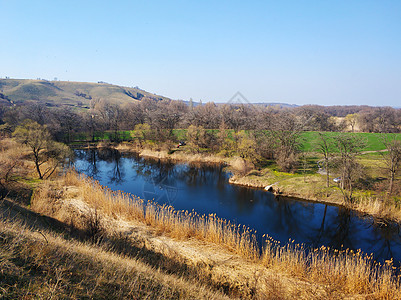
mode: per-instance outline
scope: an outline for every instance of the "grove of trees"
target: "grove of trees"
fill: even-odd
[[[16,140],[30,148],[39,178],[45,178],[55,171],[56,162],[66,156],[67,151],[61,143],[71,143],[78,136],[87,141],[93,141],[104,138],[104,133],[108,132],[108,139],[112,142],[118,142],[122,140],[121,132],[128,130],[132,131],[130,137],[141,146],[148,144],[163,144],[170,148],[176,147],[179,140],[184,139],[187,143],[187,150],[193,153],[213,152],[228,156],[236,155],[253,162],[274,161],[281,171],[293,172],[299,169],[303,131],[334,132],[362,132],[401,133],[401,109],[386,107],[348,106],[335,106],[327,107],[312,105],[297,107],[283,107],[245,104],[221,104],[209,103],[194,106],[181,101],[149,99],[145,97],[140,101],[122,105],[104,100],[92,99],[90,108],[86,109],[68,106],[48,107],[37,102],[21,104],[17,106],[0,106],[0,135],[4,136],[13,134]],[[323,155],[328,185],[330,172],[336,170],[341,176],[342,180],[340,186],[346,199],[351,200],[354,184],[361,173],[356,157],[362,149],[363,141],[358,139],[353,135],[338,134],[334,139],[321,134],[314,149]],[[383,143],[388,151],[382,155],[389,180],[388,193],[392,193],[396,176],[400,168],[400,145],[399,141],[383,139]],[[185,129],[185,135],[177,135],[175,131]]]

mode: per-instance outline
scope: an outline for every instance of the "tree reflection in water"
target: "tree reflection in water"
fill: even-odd
[[[98,176],[99,170],[97,166],[98,158],[98,154],[99,152],[95,150],[75,150],[74,152],[75,156],[75,160],[84,161],[86,161],[85,168],[79,171],[97,180]]]
[[[400,224],[383,220],[375,220],[371,217],[371,225],[373,229],[374,234],[366,238],[369,244],[373,245],[372,246],[371,252],[375,252],[378,257],[383,257],[386,261],[394,257],[393,248],[396,248],[396,246],[401,247],[401,241]]]
[[[341,207],[338,209],[338,213],[337,217],[329,228],[329,229],[333,234],[332,240],[330,246],[334,248],[340,249],[344,245],[348,245],[348,248],[354,249],[353,242],[349,237],[351,220],[351,215],[350,210],[346,208]]]

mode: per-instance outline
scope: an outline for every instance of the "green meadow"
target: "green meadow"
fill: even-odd
[[[397,140],[401,140],[401,134],[392,134],[370,133],[348,133],[346,134],[354,135],[362,137],[365,141],[366,145],[361,151],[380,151],[386,149],[381,139],[385,136],[394,136]],[[301,134],[303,150],[307,152],[314,152],[319,139],[319,132],[309,131]],[[328,137],[333,137],[333,138],[337,136],[342,133],[336,132],[324,132],[324,135]]]
[[[401,133],[395,134],[367,133],[347,133],[345,134],[360,136],[365,142],[365,146],[361,151],[380,151],[386,149],[381,139],[385,136],[395,137],[397,140],[401,140]],[[301,140],[302,150],[308,152],[315,152],[319,140],[319,136],[318,132],[312,131],[306,131],[301,134]],[[115,133],[108,131],[103,132],[95,132],[95,141],[109,140],[113,140]],[[133,131],[119,131],[118,136],[120,141],[129,141],[133,139]],[[73,136],[73,141],[77,142],[88,141],[92,139],[88,133],[78,133]],[[173,134],[177,140],[186,140],[186,129],[174,129]],[[343,133],[335,132],[323,132],[325,136],[334,138]],[[206,130],[217,135],[220,130],[216,129]],[[228,136],[232,137],[232,130],[228,130]]]

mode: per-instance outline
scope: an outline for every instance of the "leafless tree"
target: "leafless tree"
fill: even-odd
[[[25,120],[23,124],[17,127],[13,134],[17,141],[28,146],[31,151],[36,170],[40,179],[47,178],[53,174],[59,164],[69,153],[68,147],[63,144],[57,143],[52,140],[51,136],[46,127],[31,120]]]
[[[324,164],[326,175],[326,184],[328,188],[330,185],[330,171],[329,162],[333,151],[333,147],[334,147],[332,138],[328,135],[320,132],[318,134],[318,140],[316,145],[317,149],[317,151],[321,153],[323,155],[324,159]]]
[[[216,104],[212,102],[209,102],[204,105],[200,105],[196,106],[189,110],[188,115],[187,113],[185,122],[187,126],[192,125],[205,127],[203,128],[207,129],[215,129],[219,127],[220,121],[220,116],[219,109]]]
[[[378,108],[369,107],[362,110],[360,114],[359,121],[361,125],[361,129],[365,132],[395,133],[400,132],[401,128],[401,109],[396,109],[389,107],[376,107]]]
[[[389,185],[388,194],[391,195],[393,191],[393,187],[396,175],[397,175],[400,169],[401,161],[401,140],[396,140],[395,136],[384,135],[380,138],[382,142],[386,148],[387,152],[381,152],[385,165],[385,169],[389,176]]]
[[[274,157],[280,169],[287,172],[295,170],[298,162],[298,155],[300,150],[301,140],[301,133],[303,130],[305,124],[299,122],[295,116],[289,113],[280,113],[275,116],[275,120],[273,130],[270,130],[275,143]]]
[[[103,100],[96,104],[95,109],[97,110],[106,130],[111,130],[113,133],[112,140],[119,141],[119,135],[120,125],[122,121],[122,110],[118,104]]]
[[[64,141],[68,143],[72,142],[72,137],[73,133],[79,130],[82,126],[81,121],[80,123],[81,118],[76,112],[73,108],[69,107],[64,108],[54,109],[52,113],[52,120],[47,121],[49,131],[60,141]]]
[[[143,109],[143,104],[142,106],[140,102],[134,102],[136,103],[131,103],[127,104],[122,107],[123,114],[122,115],[122,127],[127,130],[132,130],[136,125],[145,123],[145,115]]]
[[[24,168],[24,162],[22,158],[24,154],[21,148],[15,142],[10,139],[6,139],[0,138],[0,200],[7,196],[11,183],[16,182],[14,177],[23,175],[26,171],[26,168]]]
[[[160,141],[165,141],[173,139],[173,129],[181,122],[184,115],[187,112],[188,108],[182,101],[170,101],[164,100],[160,101],[150,100],[144,103],[144,109],[146,121],[156,132],[155,137]]]
[[[360,136],[352,134],[347,134],[341,133],[335,137],[336,148],[338,152],[338,159],[337,157],[338,168],[341,175],[340,186],[345,201],[349,203],[353,202],[353,195],[354,185],[358,179],[360,179],[362,175],[362,166],[358,163],[356,158],[361,152],[366,143]]]
[[[323,110],[325,109],[321,106],[315,105],[305,105],[294,109],[294,111],[300,120],[301,123],[305,124],[304,130],[313,131],[333,131],[335,126],[331,120],[330,115]]]

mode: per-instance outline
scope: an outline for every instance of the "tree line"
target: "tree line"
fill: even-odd
[[[401,132],[401,109],[388,107],[350,106],[330,106],[306,105],[298,107],[286,107],[240,104],[216,104],[211,102],[198,106],[189,105],[182,101],[168,100],[159,101],[154,99],[145,98],[141,101],[121,105],[104,100],[92,99],[90,109],[79,109],[71,106],[49,107],[38,102],[30,103],[25,103],[10,107],[0,104],[0,125],[6,123],[15,126],[26,119],[30,119],[42,125],[47,125],[52,134],[59,140],[69,142],[72,133],[81,132],[130,130],[139,124],[149,124],[152,128],[167,130],[166,135],[170,134],[174,128],[187,128],[191,125],[200,126],[206,129],[217,129],[222,126],[235,131],[244,130],[269,130],[274,128],[278,122],[284,118],[294,120],[307,131],[348,131],[394,133]],[[294,124],[288,124],[289,128]]]
[[[141,101],[121,105],[103,100],[92,99],[90,109],[78,109],[70,106],[48,107],[39,103],[28,103],[10,107],[4,106],[0,107],[0,135],[12,135],[26,145],[31,147],[39,177],[43,178],[54,171],[52,167],[42,171],[41,164],[62,155],[65,151],[59,144],[50,142],[51,139],[65,143],[72,142],[76,133],[85,133],[89,140],[95,141],[96,133],[108,131],[111,142],[120,142],[122,130],[134,130],[133,139],[142,146],[149,143],[166,145],[169,149],[175,148],[179,139],[174,130],[185,129],[185,139],[187,143],[187,150],[194,153],[213,152],[229,156],[237,155],[251,162],[274,160],[281,171],[292,172],[302,167],[300,159],[305,151],[302,147],[302,132],[307,131],[330,132],[350,132],[361,131],[366,132],[397,133],[401,131],[401,110],[388,107],[348,106],[344,107],[340,106],[325,107],[314,105],[309,105],[298,107],[286,107],[240,104],[220,104],[210,103],[194,106],[181,101],[149,99],[145,98]],[[354,135],[338,135],[334,138],[321,134],[315,150],[323,154],[326,173],[329,179],[330,168],[336,168],[341,175],[341,185],[346,199],[352,199],[352,193],[360,168],[355,157],[360,153],[364,143],[362,139]],[[382,139],[390,156],[386,158],[390,181],[390,194],[393,187],[400,160],[399,141]]]

